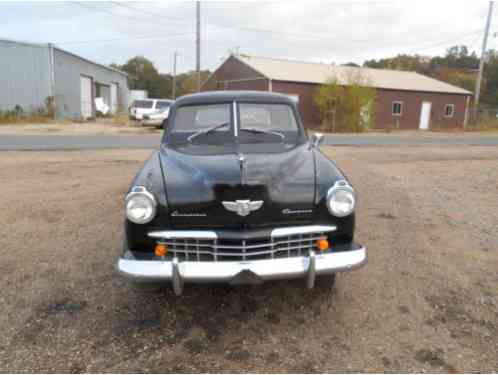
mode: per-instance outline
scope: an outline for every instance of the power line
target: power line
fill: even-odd
[[[166,19],[171,20],[175,22],[179,22],[183,24],[187,24],[187,22],[181,19],[177,18],[173,18],[169,16],[164,16],[163,14],[159,14],[146,11],[129,5],[125,3],[121,3],[116,1],[110,1],[110,3],[118,6],[132,10],[135,12],[140,12],[148,16],[154,17],[156,20],[159,16],[162,19]]]
[[[144,19],[127,15],[121,14],[117,14],[106,8],[95,7],[82,2],[76,1],[73,2],[69,4],[75,4],[90,10],[108,14],[115,17],[123,17],[131,20],[140,22],[142,24],[144,23]],[[159,18],[163,16],[161,15],[160,14]],[[170,33],[170,30],[166,31]],[[156,17],[157,19],[157,14]]]
[[[418,52],[433,49],[444,45],[448,45],[451,43],[455,43],[462,40],[467,39],[467,38],[478,34],[482,32],[479,30],[471,33],[467,33],[460,36],[456,38],[453,38],[449,40],[446,40],[418,48],[414,49],[409,52],[406,53],[409,54],[418,54]]]
[[[206,26],[210,28],[221,29],[238,30],[244,32],[253,32],[257,33],[270,34],[283,37],[288,36],[319,41],[344,41],[344,38],[332,38],[323,34],[314,34],[290,32],[268,29],[264,29],[245,26],[239,27],[235,26],[206,24]],[[191,24],[179,19],[170,17],[160,13],[156,14],[122,3],[115,1],[110,1],[110,3],[124,8],[143,13],[149,17],[170,19],[175,22],[179,22],[185,24]],[[92,7],[80,2],[73,2],[79,5],[94,10],[107,13],[117,17],[124,17],[144,23],[144,20],[140,18],[117,14],[107,9]],[[342,3],[342,5],[364,5],[393,3],[386,0],[385,2],[362,2]],[[358,39],[356,40],[347,40],[348,43],[371,43],[371,39]],[[331,5],[339,5],[339,2],[332,2]]]
[[[313,34],[289,32],[267,29],[263,29],[251,27],[243,27],[206,24],[207,27],[221,29],[225,29],[245,31],[249,32],[266,33],[277,35],[285,35],[297,37],[327,41],[338,41],[343,39],[341,38],[331,38],[322,34]],[[186,24],[191,24],[177,18],[172,18],[161,13],[152,13],[145,10],[115,1],[110,1],[109,3],[131,10],[140,12],[149,17],[159,18],[163,18]],[[93,9],[105,12],[117,16],[121,16],[108,10],[93,8]],[[130,18],[143,22],[143,19],[135,17]],[[371,3],[357,2],[357,4],[369,4]],[[79,1],[75,3],[82,5]],[[131,17],[127,16],[125,17],[129,18]],[[363,42],[367,42],[365,39]]]
[[[99,40],[72,41],[60,42],[56,42],[53,44],[64,45],[73,45],[84,44],[107,43],[123,41],[138,40],[155,40],[168,39],[174,37],[180,36],[191,35],[195,34],[195,32],[187,32],[183,33],[180,33],[157,36],[156,35],[144,36],[130,37]]]

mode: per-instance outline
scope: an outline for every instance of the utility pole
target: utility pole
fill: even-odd
[[[200,67],[200,1],[197,1],[196,4],[196,61],[197,83],[197,90],[199,93],[201,84]]]
[[[176,75],[177,57],[178,54],[176,50],[174,53],[173,71],[172,84],[172,98],[173,100],[176,99]]]
[[[489,32],[493,9],[494,1],[490,1],[489,6],[484,37],[482,47],[481,56],[479,64],[479,68],[478,75],[476,83],[474,98],[474,111],[477,111],[479,100],[484,64],[485,57],[487,45],[487,41]]]

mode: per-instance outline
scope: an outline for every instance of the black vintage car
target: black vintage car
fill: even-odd
[[[354,242],[355,210],[356,197],[354,190],[340,169],[318,149],[322,136],[316,133],[308,140],[295,100],[286,95],[247,91],[201,92],[180,98],[171,107],[168,127],[165,131],[159,150],[153,153],[134,179],[125,200],[126,212],[124,249],[117,266],[120,272],[136,281],[171,281],[176,294],[181,294],[185,283],[225,282],[233,284],[254,283],[277,279],[304,278],[309,289],[317,279],[332,283],[336,272],[351,270],[366,264],[366,249]]]

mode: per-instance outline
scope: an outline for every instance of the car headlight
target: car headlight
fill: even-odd
[[[327,207],[330,214],[339,217],[344,217],[350,215],[354,210],[356,201],[354,191],[352,187],[345,180],[341,180],[336,182],[332,188],[330,188],[327,194]]]
[[[157,204],[156,200],[152,194],[143,186],[134,186],[131,191],[125,198],[126,214],[127,218],[132,222],[138,224],[145,224],[151,221],[155,217]]]

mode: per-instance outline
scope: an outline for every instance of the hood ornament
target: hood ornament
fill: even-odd
[[[241,177],[241,184],[244,185],[245,175],[245,171],[246,159],[242,153],[239,153],[238,156],[238,160],[240,169]]]
[[[230,201],[223,201],[222,203],[226,210],[233,212],[235,212],[240,216],[244,217],[248,215],[253,211],[255,211],[261,208],[263,204],[263,201],[239,200],[234,201],[236,202]]]

